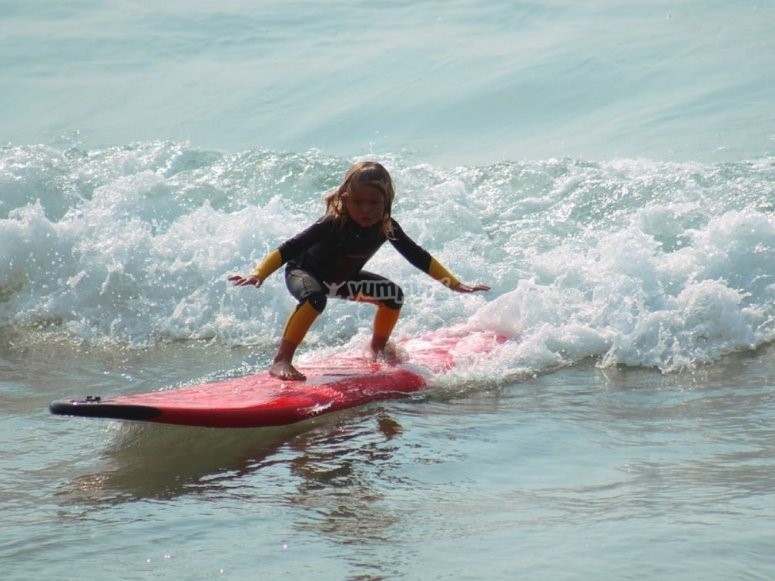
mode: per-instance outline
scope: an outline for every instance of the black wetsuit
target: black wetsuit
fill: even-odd
[[[278,249],[284,262],[287,262],[285,277],[289,291],[301,302],[308,301],[316,310],[322,311],[325,306],[327,297],[334,297],[367,300],[383,304],[391,309],[399,309],[403,301],[403,291],[394,283],[384,277],[362,270],[366,263],[387,240],[413,265],[424,272],[430,272],[432,256],[408,236],[392,217],[393,237],[389,239],[382,231],[382,224],[377,224],[364,228],[349,220],[342,225],[329,218],[318,222],[282,244]]]

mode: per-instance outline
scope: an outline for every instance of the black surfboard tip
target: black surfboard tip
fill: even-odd
[[[161,415],[161,410],[148,406],[110,403],[110,401],[104,401],[100,396],[88,396],[83,399],[58,400],[52,402],[49,406],[50,413],[56,415],[62,415],[86,417],[95,417],[124,420],[148,421]]]

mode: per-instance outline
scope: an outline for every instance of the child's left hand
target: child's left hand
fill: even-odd
[[[454,291],[462,293],[471,293],[481,291],[488,291],[492,289],[489,286],[480,284],[468,285],[461,282],[455,286],[450,289]]]
[[[262,281],[257,277],[253,275],[247,276],[247,277],[239,275],[232,275],[228,279],[233,285],[238,286],[255,286],[256,288],[260,288]]]

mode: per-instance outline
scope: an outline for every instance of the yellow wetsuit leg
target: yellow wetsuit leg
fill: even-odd
[[[311,305],[309,301],[305,301],[292,312],[287,321],[283,331],[283,339],[288,341],[296,345],[300,344],[306,335],[309,329],[320,313]]]
[[[373,328],[374,335],[387,339],[389,338],[396,324],[400,314],[400,309],[393,309],[378,303],[374,319]]]

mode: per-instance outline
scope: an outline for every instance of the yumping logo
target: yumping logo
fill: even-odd
[[[400,288],[394,283],[390,281],[362,280],[351,280],[338,283],[324,283],[328,290],[328,297],[345,297],[356,299],[359,297],[366,297],[378,301],[393,301],[399,304],[403,303],[403,294]]]

